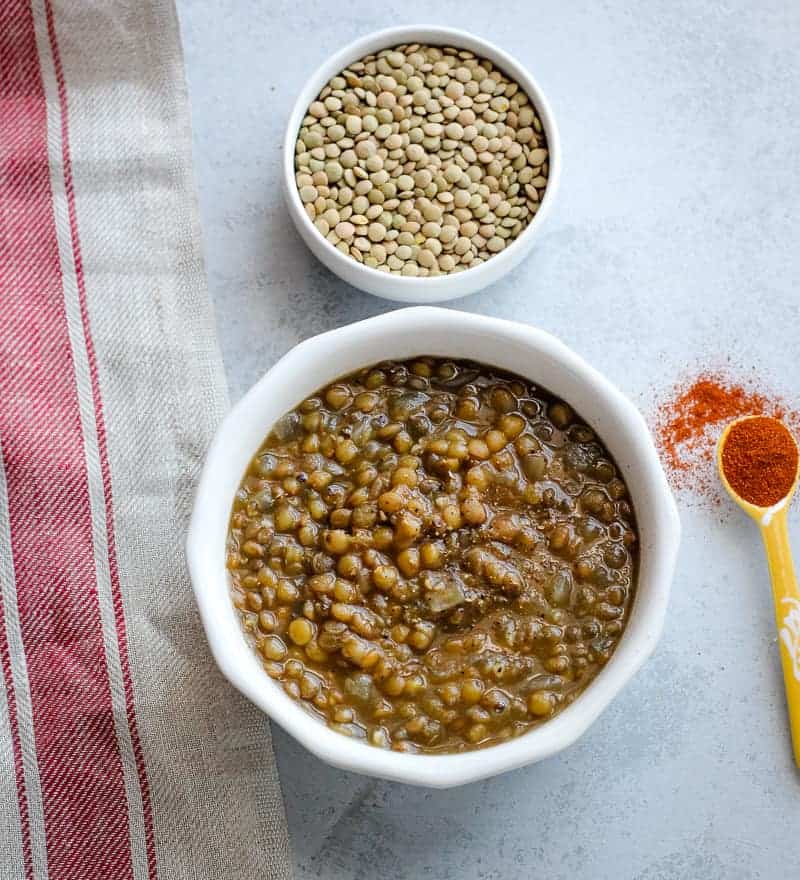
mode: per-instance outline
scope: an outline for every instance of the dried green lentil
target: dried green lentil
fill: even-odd
[[[509,246],[537,214],[547,182],[549,156],[542,124],[526,93],[489,61],[451,47],[400,45],[360,59],[332,79],[311,104],[298,134],[295,159],[297,190],[308,214],[320,232],[341,251],[375,269],[408,276],[447,274],[481,264]],[[431,222],[440,228],[436,233],[423,231],[420,241],[397,241],[412,250],[388,252],[383,246],[397,232],[414,235]],[[330,213],[335,205],[351,210],[332,219]],[[463,226],[474,222],[475,232],[465,232]],[[478,234],[478,224],[492,231]]]

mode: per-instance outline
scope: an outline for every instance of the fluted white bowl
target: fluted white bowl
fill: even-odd
[[[225,418],[209,450],[197,492],[187,543],[189,571],[209,643],[220,669],[232,684],[319,758],[341,768],[388,779],[434,787],[454,786],[487,777],[547,758],[570,745],[587,730],[653,651],[661,633],[680,539],[678,513],[645,422],[633,404],[602,375],[552,335],[529,326],[451,310],[421,307],[392,312],[319,335],[294,346],[245,396]],[[627,626],[610,661],[577,699],[552,719],[525,734],[498,745],[459,754],[419,755],[384,750],[335,732],[293,700],[266,674],[254,650],[247,644],[231,599],[225,560],[228,525],[233,498],[251,458],[277,419],[326,383],[384,359],[405,359],[427,354],[452,358],[468,358],[517,373],[570,403],[596,431],[617,462],[632,495],[640,536],[640,562],[636,595]]]

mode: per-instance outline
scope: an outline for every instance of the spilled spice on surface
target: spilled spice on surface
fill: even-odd
[[[669,480],[675,489],[692,491],[700,497],[718,504],[723,496],[715,470],[716,444],[724,428],[730,421],[748,415],[764,415],[783,420],[796,435],[800,426],[800,414],[778,395],[771,395],[758,387],[755,382],[738,380],[722,372],[704,372],[676,384],[661,402],[653,421],[654,433]]]

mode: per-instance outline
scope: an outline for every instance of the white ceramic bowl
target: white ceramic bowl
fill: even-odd
[[[517,266],[530,250],[536,236],[551,208],[559,184],[561,161],[559,136],[552,110],[535,80],[519,62],[491,43],[461,30],[432,26],[416,25],[392,28],[372,33],[353,42],[328,59],[305,84],[295,104],[288,122],[283,150],[283,178],[285,199],[291,217],[301,236],[312,251],[328,268],[349,284],[380,297],[406,303],[432,303],[465,296],[494,283]],[[468,50],[491,61],[521,86],[537,109],[545,131],[549,153],[549,171],[548,182],[537,214],[511,245],[476,268],[453,274],[426,278],[405,277],[379,271],[363,265],[340,252],[320,234],[304,210],[295,181],[294,157],[297,135],[308,108],[331,78],[351,63],[367,55],[388,47],[415,42],[451,46]]]
[[[571,744],[589,727],[654,650],[662,628],[680,536],[678,514],[645,422],[633,404],[592,367],[550,334],[528,326],[451,310],[419,307],[392,312],[308,339],[291,350],[253,387],[224,420],[209,451],[198,488],[187,544],[190,575],[210,646],[219,667],[232,684],[319,758],[344,769],[413,784],[446,787],[477,780],[546,758]],[[306,397],[334,379],[384,359],[404,359],[424,354],[473,359],[520,374],[568,401],[597,432],[618,463],[632,495],[641,537],[641,558],[637,592],[628,625],[611,660],[590,685],[571,705],[545,724],[513,740],[477,751],[443,756],[411,755],[382,750],[332,731],[289,697],[264,671],[253,649],[246,643],[232,604],[225,562],[227,528],[233,498],[249,462],[276,420]]]

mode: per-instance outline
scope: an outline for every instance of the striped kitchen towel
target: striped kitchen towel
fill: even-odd
[[[227,685],[211,662],[188,586],[183,555],[183,537],[201,457],[227,401],[206,291],[191,174],[187,99],[175,10],[164,0],[0,0],[0,880],[135,880],[283,878],[290,874],[285,816],[266,720]]]

